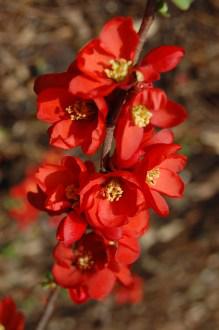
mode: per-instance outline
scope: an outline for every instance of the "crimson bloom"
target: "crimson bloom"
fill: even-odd
[[[112,92],[115,88],[126,88],[138,81],[145,81],[149,83],[159,78],[160,72],[168,71],[172,69],[178,64],[184,53],[182,48],[175,46],[164,46],[153,50],[147,55],[139,65],[134,65],[134,59],[139,38],[138,33],[133,29],[132,17],[116,17],[107,22],[100,33],[99,37],[91,41],[81,49],[77,57],[75,64],[81,73],[75,75],[71,81],[69,87],[71,92],[80,96],[89,95],[93,97],[103,95],[107,95]]]
[[[129,218],[137,216],[140,211],[147,209],[144,196],[134,176],[128,172],[117,171],[107,174],[100,174],[93,177],[83,188],[80,193],[81,211],[85,213],[87,220],[91,226],[97,230],[99,230],[105,235],[111,239],[120,237],[122,232],[121,227],[129,223]]]
[[[79,193],[82,182],[86,181],[87,171],[87,166],[78,158],[70,156],[65,156],[61,159],[60,164],[45,164],[38,168],[36,175],[37,181],[44,199],[43,203],[43,207],[46,211],[50,212],[61,213],[70,210],[78,204],[79,198]],[[35,199],[36,200],[38,196],[36,196]]]
[[[89,299],[102,299],[110,293],[115,283],[117,277],[124,281],[126,283],[132,279],[127,276],[128,271],[124,266],[120,268],[115,267],[114,263],[111,264],[111,258],[110,245],[107,246],[101,236],[94,233],[90,233],[83,236],[81,240],[77,242],[73,248],[66,247],[63,243],[58,243],[54,250],[54,257],[56,262],[52,271],[54,277],[57,283],[61,286],[68,289],[71,297],[75,302],[80,303],[87,301]]]
[[[167,128],[175,126],[183,122],[186,117],[186,111],[182,106],[168,99],[165,93],[161,90],[157,88],[146,88],[139,92],[133,94],[131,98],[123,105],[116,127],[115,133],[117,158],[122,161],[127,161],[135,155],[141,146],[146,132],[148,132],[148,128],[150,125],[161,128]]]
[[[55,146],[65,149],[75,148],[73,147],[81,146],[83,150],[86,154],[94,154],[104,139],[105,131],[105,120],[107,113],[107,105],[103,98],[99,97],[92,99],[82,99],[71,94],[68,90],[69,81],[73,74],[65,73],[40,76],[35,83],[35,90],[38,96],[37,101],[38,106],[37,113],[37,118],[52,125],[49,129],[50,143]]]
[[[184,184],[178,174],[184,167],[186,163],[186,156],[178,154],[176,152],[182,148],[178,145],[174,144],[156,144],[148,147],[145,151],[145,155],[143,160],[137,165],[135,169],[135,173],[138,177],[144,191],[146,198],[150,205],[156,212],[162,216],[167,216],[169,212],[168,206],[165,200],[162,196],[162,194],[174,198],[178,198],[182,196],[184,189]]]
[[[4,297],[0,302],[0,329],[3,330],[24,330],[24,317],[22,313],[18,311],[17,312],[16,306],[13,300],[9,297]]]

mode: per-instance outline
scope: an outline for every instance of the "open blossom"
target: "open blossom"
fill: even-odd
[[[61,213],[72,209],[78,204],[79,200],[79,193],[81,184],[83,180],[85,180],[87,173],[87,168],[85,164],[78,158],[70,156],[64,156],[61,160],[59,164],[43,164],[38,170],[36,174],[36,178],[44,199],[43,203],[43,207],[46,211],[51,212]]]
[[[140,211],[147,209],[147,206],[142,192],[137,182],[132,174],[127,172],[116,171],[108,174],[100,174],[93,177],[82,190],[80,194],[81,207],[81,211],[85,213],[88,221],[91,226],[111,237],[117,236],[117,233],[120,233],[122,225],[123,226],[129,223],[129,218],[135,217]]]
[[[48,130],[51,144],[59,148],[68,149],[81,146],[84,152],[88,154],[93,154],[98,148],[103,141],[105,133],[105,121],[108,109],[107,110],[107,105],[103,98],[98,97],[94,99],[82,99],[71,94],[68,90],[68,86],[70,74],[66,73],[54,74],[42,76],[37,79],[35,83],[35,90],[37,94],[37,118],[52,125]]]
[[[18,311],[14,302],[11,297],[4,297],[0,302],[0,330],[24,330],[24,317],[22,313]]]
[[[164,46],[153,50],[145,56],[140,65],[134,65],[134,59],[136,50],[139,39],[139,35],[134,29],[131,17],[116,17],[107,22],[97,38],[91,41],[81,49],[74,64],[81,72],[74,76],[70,83],[69,88],[72,93],[79,95],[90,95],[93,97],[103,95],[107,95],[112,92],[115,88],[126,88],[138,81],[144,81],[150,83],[159,78],[161,72],[165,72],[173,69],[179,62],[185,53],[181,47],[173,46]]]
[[[169,209],[167,204],[165,200],[162,196],[163,194],[169,197],[178,198],[182,196],[184,189],[184,184],[182,180],[178,174],[184,167],[186,163],[186,157],[177,153],[181,148],[179,145],[173,144],[156,144],[148,147],[145,151],[145,155],[144,157],[135,168],[135,175],[138,176],[140,182],[146,198],[151,207],[159,214],[162,216],[167,216],[169,213]]]
[[[56,282],[61,286],[68,289],[71,297],[75,302],[79,303],[87,301],[89,299],[102,299],[108,295],[112,290],[116,280],[118,278],[125,283],[131,283],[131,277],[127,268],[121,264],[116,267],[112,259],[111,246],[105,244],[104,240],[99,235],[92,233],[83,236],[82,238],[73,248],[67,247],[62,243],[58,243],[54,250],[54,257],[56,262],[53,268],[52,272]]]
[[[143,139],[145,139],[145,132],[147,133],[149,127],[169,128],[177,125],[183,122],[186,118],[186,111],[182,106],[168,99],[165,93],[161,90],[157,88],[146,88],[139,92],[135,92],[126,102],[121,109],[120,115],[116,127],[115,133],[117,158],[122,161],[126,162],[136,154],[142,146]]]

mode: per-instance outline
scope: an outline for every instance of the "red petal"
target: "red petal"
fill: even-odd
[[[78,216],[73,212],[71,212],[63,219],[59,226],[57,230],[57,234],[56,236],[57,240],[63,241],[63,242],[66,246],[70,246],[71,245],[76,241],[80,239],[84,233],[86,229],[86,223],[83,219]]]
[[[73,75],[66,72],[64,72],[62,73],[48,74],[42,75],[36,78],[34,85],[34,90],[36,94],[38,94],[44,90],[50,88],[67,88],[69,82]]]
[[[166,104],[165,108],[161,108],[158,112],[154,112],[151,122],[153,125],[164,128],[172,127],[176,126],[180,124],[186,119],[187,115],[186,111],[183,106],[172,101],[168,100],[167,104]]]
[[[137,33],[134,29],[132,19],[129,17],[116,17],[107,22],[104,26],[99,36],[101,43],[105,50],[114,55],[116,58],[133,59],[136,47],[138,43],[139,38]]]
[[[155,186],[154,184],[151,188],[161,193],[163,193],[171,197],[181,197],[183,193],[184,189],[184,184],[180,177],[175,173],[167,169],[161,168],[160,169],[160,174],[158,180],[157,179]]]
[[[67,117],[67,115],[65,112],[65,108],[74,101],[74,100],[70,94],[66,90],[59,88],[50,88],[43,91],[38,95],[38,99],[37,101],[38,105],[37,118],[41,120],[49,123],[53,123],[58,121]]]
[[[151,195],[153,199],[153,203],[152,206],[155,212],[157,212],[160,216],[164,217],[168,216],[169,212],[169,208],[168,205],[165,200],[158,192],[151,190]]]
[[[87,288],[82,286],[83,285],[79,286],[79,285],[75,288],[73,288],[68,290],[70,297],[73,301],[74,302],[78,304],[84,303],[88,301],[90,297],[89,296],[87,290]]]
[[[137,237],[142,236],[147,229],[148,228],[149,220],[149,214],[148,210],[144,210],[140,212],[135,216],[131,218],[129,218],[129,223],[123,227],[123,232],[130,236]]]
[[[75,286],[79,284],[81,279],[81,275],[76,269],[70,268],[66,268],[61,266],[57,264],[53,265],[52,274],[53,275],[56,282],[61,286],[65,288],[70,288]]]
[[[150,169],[149,170],[160,164],[160,163],[171,155],[175,153],[180,149],[181,149],[181,146],[176,144],[165,144],[161,143],[163,144],[155,144],[150,146],[145,149],[145,156],[144,160],[146,169]]]
[[[100,78],[96,77],[96,80],[84,75],[78,75],[72,79],[69,86],[69,91],[74,95],[85,98],[94,98],[96,97],[108,95],[116,86],[116,84],[110,79]]]
[[[160,166],[163,168],[169,169],[170,170],[174,172],[178,172],[182,171],[185,166],[187,161],[187,157],[183,155],[174,155],[169,158],[168,158],[162,162]]]
[[[99,271],[90,277],[90,278],[87,284],[88,284],[88,291],[91,298],[98,299],[102,299],[106,297],[112,290],[115,283],[115,275],[108,269],[104,269],[100,271]]]
[[[153,66],[156,71],[161,72],[166,72],[171,70],[175,68],[180,61],[184,55],[184,51],[183,48],[175,46],[162,46],[151,50],[144,58],[141,65],[150,64]]]
[[[116,252],[116,259],[117,259],[119,263],[126,264],[126,265],[134,263],[138,258],[140,254],[140,246],[138,242],[135,238],[126,236],[119,240],[119,244],[118,248]]]
[[[153,137],[148,140],[145,140],[143,146],[142,146],[143,148],[148,145],[164,143],[166,144],[170,144],[173,143],[174,137],[173,132],[171,130],[165,129],[163,129],[161,130],[152,136]]]
[[[144,129],[134,125],[129,119],[129,116],[125,108],[123,108],[119,119],[117,125],[115,133],[116,145],[116,153],[118,161],[126,161],[133,157],[138,150],[140,146],[142,139],[143,139]]]
[[[108,65],[110,60],[112,59],[112,53],[107,52],[101,47],[101,43],[98,39],[94,39],[91,41],[86,45],[82,48],[77,57],[77,65],[82,72],[90,77],[94,79],[102,78],[106,78],[106,80],[110,80],[105,76],[104,70]]]
[[[67,247],[62,243],[58,243],[54,249],[53,251],[53,255],[56,261],[56,262],[64,267],[69,267],[72,263],[72,262],[74,255],[72,249]]]

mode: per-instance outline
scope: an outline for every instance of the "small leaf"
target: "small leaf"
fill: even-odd
[[[184,10],[188,10],[194,0],[172,0],[172,1],[179,9]]]
[[[159,1],[158,4],[158,9],[157,9],[159,14],[160,14],[165,17],[169,17],[170,16],[169,11],[168,4],[164,1]]]

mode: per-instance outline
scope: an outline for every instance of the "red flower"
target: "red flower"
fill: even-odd
[[[4,297],[0,302],[0,329],[3,330],[24,330],[24,317],[22,313],[16,310],[16,306],[13,300],[9,297]]]
[[[121,169],[130,169],[134,167],[138,162],[144,156],[146,148],[151,145],[161,143],[168,144],[173,143],[174,136],[171,130],[167,129],[163,129],[157,132],[150,123],[143,131],[143,136],[137,127],[128,126],[128,125],[123,128],[124,121],[122,119],[118,121],[115,134],[116,144],[115,151],[113,157],[113,163],[116,168]],[[128,135],[129,131],[132,136],[135,130],[140,133],[140,137],[138,140],[137,135],[131,140]]]
[[[137,216],[139,212],[147,208],[144,197],[133,175],[127,172],[116,171],[111,173],[97,175],[91,179],[87,185],[82,190],[80,195],[81,207],[81,211],[85,213],[88,221],[92,227],[98,230],[111,239],[118,238],[119,234],[121,238],[121,227],[129,223],[129,218]]]
[[[92,40],[79,52],[75,64],[81,73],[75,75],[70,83],[70,91],[75,94],[82,96],[89,95],[93,97],[110,94],[112,90],[119,87],[126,88],[138,81],[145,81],[149,83],[159,78],[160,72],[168,71],[172,69],[178,64],[184,53],[182,48],[174,46],[165,46],[152,50],[143,60],[139,65],[134,65],[134,58],[139,38],[138,34],[134,29],[131,17],[116,17],[107,22],[103,28],[98,38]]]
[[[11,208],[10,209],[9,213],[11,217],[15,219],[17,221],[21,228],[24,228],[35,221],[36,221],[39,215],[39,210],[32,206],[27,198],[27,193],[31,192],[36,194],[37,190],[36,180],[35,176],[37,168],[31,168],[33,169],[28,169],[26,176],[26,178],[20,183],[14,186],[10,189],[10,197],[14,198],[16,204]]]
[[[143,299],[143,282],[142,278],[138,276],[134,276],[131,284],[127,286],[121,285],[121,284],[115,288],[114,293],[116,302],[119,304],[131,303],[133,304],[141,302]]]
[[[79,193],[81,184],[85,179],[87,175],[87,168],[85,164],[78,158],[69,156],[66,156],[61,159],[60,165],[50,164],[45,164],[38,169],[36,176],[40,188],[43,193],[44,197],[44,209],[49,212],[54,212],[59,213],[64,212],[70,210],[78,204],[79,198]],[[38,195],[34,198],[37,199]]]
[[[111,262],[111,257],[110,246],[106,246],[103,239],[99,235],[92,233],[84,235],[82,239],[75,245],[73,249],[67,247],[62,243],[58,243],[54,250],[54,256],[56,261],[52,273],[57,283],[64,288],[68,288],[71,298],[77,303],[84,302],[89,299],[102,299],[110,293],[116,281],[116,277],[123,278],[123,282],[127,283],[127,273],[124,266],[119,269],[114,269],[110,266]]]
[[[93,96],[98,95],[108,95],[115,87],[120,86],[127,85],[129,79],[129,75],[132,70],[132,65],[137,44],[138,44],[139,37],[136,31],[134,30],[132,20],[130,17],[116,17],[105,24],[98,38],[91,41],[80,51],[77,57],[76,64],[79,69],[83,74],[73,78],[70,84],[70,90],[73,93],[78,93],[79,95],[90,94]],[[127,34],[129,37],[127,40]]]
[[[184,167],[186,163],[186,156],[177,154],[177,152],[181,147],[175,144],[157,144],[148,147],[145,151],[145,155],[143,160],[138,164],[135,170],[135,173],[138,177],[144,191],[146,199],[150,205],[156,212],[162,216],[167,216],[169,212],[168,206],[161,194],[174,198],[178,198],[182,196],[184,189],[184,184],[178,174]]]
[[[134,93],[130,99],[122,106],[120,117],[119,117],[115,134],[117,149],[122,159],[128,159],[132,155],[136,153],[140,146],[144,137],[144,133],[150,123],[151,125],[162,128],[167,128],[175,126],[183,122],[186,117],[186,111],[182,106],[172,101],[168,100],[165,94],[162,90],[155,88],[148,88],[136,93]]]
[[[35,90],[38,95],[38,106],[37,117],[41,120],[49,123],[53,125],[49,128],[50,143],[55,146],[65,149],[75,148],[73,147],[81,146],[84,152],[88,154],[94,154],[104,139],[105,129],[105,120],[107,113],[107,105],[103,98],[98,97],[98,98],[87,100],[73,96],[68,90],[69,77],[73,76],[67,73],[63,73],[61,74],[56,74],[46,75],[38,78],[35,83]]]

